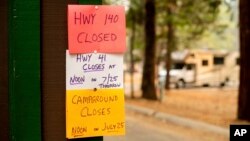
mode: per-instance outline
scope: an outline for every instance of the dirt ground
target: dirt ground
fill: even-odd
[[[186,126],[177,126],[174,124],[170,122],[161,120],[156,120],[154,117],[150,116],[146,116],[142,114],[132,111],[127,110],[126,113],[126,117],[129,118],[127,117],[131,118],[131,117],[135,118],[137,123],[140,123],[146,125],[144,126],[151,125],[149,126],[153,126],[156,128],[153,130],[157,131],[155,132],[164,131],[171,135],[179,137],[183,137],[183,141],[224,141],[228,141],[229,140],[229,136],[227,136],[213,132],[191,128]],[[126,126],[132,126],[127,123],[128,125]]]
[[[137,98],[133,99],[127,98],[125,103],[133,104],[150,108],[154,109],[157,111],[164,112],[188,118],[202,121],[223,127],[227,127],[228,128],[230,124],[235,123],[247,123],[245,122],[236,120],[237,114],[237,101],[238,91],[236,88],[232,88],[226,87],[228,88],[195,88],[175,89],[168,91],[166,91],[162,102],[158,101],[152,101],[138,98],[142,95],[139,91],[135,92],[137,97]]]

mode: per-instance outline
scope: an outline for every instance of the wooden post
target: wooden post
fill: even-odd
[[[79,0],[79,4],[92,5],[101,5],[102,4],[102,0]],[[103,137],[92,137],[90,138],[86,138],[78,139],[74,139],[72,140],[83,141],[103,141]]]
[[[68,0],[64,1],[58,0],[43,0],[41,4],[42,5],[41,14],[41,34],[42,46],[41,50],[42,54],[41,66],[42,72],[41,78],[42,96],[42,109],[43,141],[61,141],[66,140],[66,113],[65,115],[66,110],[65,99],[66,95],[66,86],[65,88],[66,80],[65,73],[66,67],[65,52],[68,47],[67,20],[67,4],[74,4],[85,3],[88,1],[72,0]],[[87,141],[101,141],[104,139],[101,137],[97,137],[95,138],[73,139],[70,140]],[[97,0],[87,0],[93,4],[97,4],[99,3],[93,3]],[[100,4],[101,4],[101,0],[99,0]]]
[[[8,66],[9,74],[9,92],[10,130],[10,140],[15,141],[21,140],[30,141],[42,141],[41,132],[41,106],[40,99],[41,95],[40,82],[40,0],[16,0],[14,1],[9,1],[8,22],[8,36],[9,68]]]

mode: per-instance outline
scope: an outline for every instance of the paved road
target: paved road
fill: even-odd
[[[126,123],[127,124],[126,131],[126,135],[124,136],[110,137],[106,137],[105,136],[104,141],[187,141],[187,139],[176,134],[170,131],[172,130],[170,129],[163,130],[163,129],[158,127],[159,125],[158,126],[151,123],[149,123],[140,119],[138,119],[133,116],[131,116],[127,115],[126,118],[127,118]]]

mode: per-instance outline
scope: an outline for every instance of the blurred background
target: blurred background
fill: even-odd
[[[67,16],[67,4],[94,4],[121,5],[125,6],[126,14],[126,40],[127,50],[124,56],[124,80],[126,119],[126,135],[122,136],[103,137],[79,139],[75,140],[93,140],[118,141],[229,141],[229,127],[233,124],[250,124],[250,88],[249,84],[250,76],[250,31],[250,0],[244,0],[64,0],[36,0],[32,1],[26,0],[18,0],[12,1],[2,0],[0,6],[0,104],[0,140],[30,140],[34,141],[45,140],[57,141],[66,140],[65,117],[65,51],[68,47]]]
[[[127,50],[124,61],[124,73],[126,104],[127,133],[125,137],[106,137],[105,140],[125,140],[134,141],[139,140],[172,141],[183,140],[212,141],[217,140],[224,141],[229,140],[229,128],[230,124],[249,124],[249,122],[240,116],[238,104],[240,78],[239,23],[239,0],[165,0],[161,1],[149,0],[142,1],[134,0],[105,0],[106,4],[117,5],[124,5],[126,9],[127,43]]]

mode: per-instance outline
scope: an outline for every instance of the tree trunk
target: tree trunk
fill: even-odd
[[[145,27],[145,36],[146,44],[145,53],[145,57],[143,69],[142,88],[142,97],[148,99],[153,100],[157,100],[156,90],[155,83],[155,55],[156,51],[155,46],[155,0],[146,0],[145,7],[146,11],[146,15],[145,20],[146,18]]]
[[[175,47],[175,37],[174,30],[173,17],[172,19],[173,15],[173,12],[171,8],[171,5],[173,5],[173,1],[171,1],[168,3],[167,10],[167,14],[168,18],[167,25],[168,30],[167,35],[167,45],[166,62],[166,69],[167,73],[166,78],[165,89],[167,89],[168,91],[170,84],[170,73],[171,65],[172,61],[171,56],[172,51]]]
[[[131,97],[132,99],[135,98],[134,93],[134,57],[133,53],[134,47],[135,34],[136,26],[136,22],[135,13],[133,9],[131,9],[132,13],[132,31],[130,43],[130,63],[131,67],[130,65],[131,72],[130,70],[131,85]]]
[[[239,90],[238,109],[238,118],[243,120],[247,120],[250,121],[250,114],[249,110],[250,106],[250,88],[248,84],[250,79],[250,73],[249,75],[250,69],[250,60],[249,62],[250,57],[248,57],[250,53],[250,40],[249,42],[250,36],[250,8],[249,10],[250,5],[250,1],[248,0],[240,0],[240,52],[241,56],[240,69],[240,85]]]

